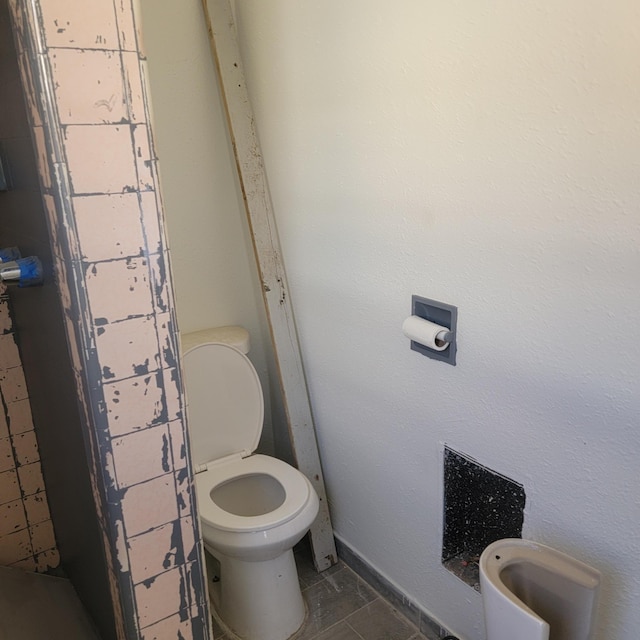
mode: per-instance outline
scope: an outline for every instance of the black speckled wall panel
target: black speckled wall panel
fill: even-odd
[[[471,561],[478,557],[487,545],[496,540],[510,537],[521,538],[524,517],[525,497],[524,486],[478,463],[471,458],[445,447],[444,456],[444,529],[442,555],[443,562],[457,556],[464,557]]]

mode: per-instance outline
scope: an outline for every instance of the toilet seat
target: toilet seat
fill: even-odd
[[[307,504],[310,494],[310,485],[307,479],[296,469],[281,460],[257,454],[244,458],[237,458],[211,465],[206,470],[195,475],[195,484],[200,516],[208,525],[216,529],[227,531],[249,532],[270,529],[285,523],[294,518]],[[272,477],[278,481],[284,490],[285,496],[283,503],[273,511],[257,516],[242,516],[233,514],[223,509],[215,503],[211,497],[211,492],[217,487],[225,483],[253,474],[264,474]]]

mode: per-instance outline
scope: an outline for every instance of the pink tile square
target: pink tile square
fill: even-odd
[[[159,365],[162,367],[175,368],[177,365],[177,350],[175,322],[171,313],[167,313],[156,314],[156,321],[160,358]]]
[[[175,420],[169,423],[169,429],[171,440],[171,445],[173,460],[173,465],[175,470],[179,470],[184,469],[187,465],[187,460],[184,425],[182,420]]]
[[[170,301],[173,302],[173,294],[167,276],[169,269],[169,256],[167,250],[161,254],[149,256],[149,264],[151,275],[153,299],[157,312],[167,312],[170,308]]]
[[[145,242],[142,229],[140,205],[138,193],[120,194],[74,197],[73,201],[76,223],[82,255],[85,260],[92,262],[121,258],[141,256],[144,252]]]
[[[177,510],[175,485],[173,473],[127,488],[122,501],[125,531],[128,537],[134,536],[177,519],[178,515]]]
[[[196,570],[196,574],[194,577],[194,563],[188,563],[183,568],[183,572],[185,576],[185,583],[187,587],[186,600],[189,602],[194,603],[202,596],[196,588],[197,575],[199,578],[199,566]]]
[[[162,225],[162,218],[160,197],[158,191],[145,191],[140,193],[142,216],[142,220],[147,240],[147,248],[149,254],[159,253],[163,251],[165,246],[164,233],[164,229]]]
[[[0,473],[0,504],[4,504],[10,502],[21,499],[21,493],[16,469],[11,470]]]
[[[178,611],[182,600],[181,593],[186,588],[182,574],[179,567],[166,572],[135,587],[135,595],[136,605],[141,627],[145,627],[158,621]]]
[[[103,125],[85,126],[69,125],[65,131],[65,146],[68,162],[73,194],[123,193],[136,190],[138,182],[133,147],[131,129],[129,125]]]
[[[125,100],[123,70],[119,52],[82,49],[56,49],[51,51],[50,58],[59,118],[62,124],[105,124],[122,122],[128,118],[128,112]]]
[[[5,369],[21,365],[21,361],[15,339],[15,334],[11,333],[6,334],[0,334],[0,369]]]
[[[164,572],[176,566],[176,557],[178,550],[175,546],[176,530],[179,521],[175,521],[134,537],[128,539],[132,583],[137,584],[154,576]]]
[[[121,379],[150,373],[158,368],[160,357],[154,317],[140,317],[113,323],[98,327],[96,331],[96,344],[100,366],[105,380],[114,379]]]
[[[0,472],[8,471],[16,467],[16,463],[14,458],[12,446],[10,438],[4,438],[0,440]]]
[[[115,7],[120,41],[120,48],[127,51],[137,51],[137,35],[135,26],[132,2],[119,0],[114,3]]]
[[[27,398],[27,390],[23,370],[21,366],[17,366],[4,370],[0,370],[0,387],[3,396],[6,402],[13,402]]]
[[[0,505],[0,537],[2,537],[26,528],[27,526],[25,511],[22,501],[18,500]]]
[[[27,397],[26,399],[20,400],[13,402],[8,402],[7,406],[9,427],[11,435],[17,435],[34,429],[31,411],[30,401]]]
[[[178,369],[166,369],[162,370],[162,374],[164,382],[165,401],[167,420],[171,421],[183,419],[183,409],[181,389],[178,385]]]
[[[142,640],[165,640],[177,638],[187,640],[193,640],[192,620],[181,620],[180,614],[176,614],[141,630]]]
[[[115,437],[166,422],[164,396],[160,380],[157,374],[152,374],[110,383],[104,385],[104,395],[107,409],[110,435]]]
[[[38,554],[48,550],[56,548],[55,535],[52,520],[48,520],[29,527],[33,548],[34,554]]]
[[[125,90],[126,101],[128,105],[130,122],[135,123],[141,123],[147,121],[146,114],[139,56],[137,52],[132,52],[124,51],[121,53],[124,68]]]
[[[112,439],[112,449],[118,487],[123,488],[149,480],[166,474],[172,470],[169,434],[167,425],[163,425]]]
[[[43,491],[24,498],[24,507],[26,512],[27,522],[30,527],[43,522],[51,518],[48,503],[46,492]]]
[[[182,541],[183,555],[185,562],[195,561],[198,555],[198,547],[200,544],[200,540],[196,541],[196,534],[193,519],[189,516],[180,519]]]
[[[101,324],[123,320],[132,317],[146,315],[152,315],[151,296],[149,281],[149,272],[146,258],[132,258],[92,264],[87,268],[86,284],[93,321]]]
[[[24,529],[14,533],[0,537],[0,565],[9,565],[34,555],[33,554],[33,549],[28,529]]]
[[[60,557],[57,548],[54,548],[46,551],[35,556],[36,564],[36,572],[44,572],[57,567],[60,565]]]
[[[11,437],[17,463],[21,466],[33,463],[39,460],[39,454],[35,431],[31,431]]]
[[[24,495],[30,495],[42,491],[45,489],[40,462],[37,462],[19,467],[17,471],[21,489]]]
[[[13,325],[9,310],[8,301],[7,297],[0,297],[0,333],[4,334],[11,331]]]
[[[148,127],[144,124],[133,126],[135,157],[138,176],[138,187],[140,191],[147,191],[154,190],[156,185],[155,176],[155,163],[156,161],[151,152]]]
[[[10,565],[11,567],[20,569],[24,571],[31,572],[37,572],[37,562],[35,556],[31,556],[20,560]]]
[[[113,0],[93,0],[89,3],[85,0],[40,0],[42,22],[48,47],[67,47],[89,49],[119,49],[119,44]]]
[[[193,504],[192,500],[193,488],[193,482],[186,468],[176,472],[176,484],[178,499],[178,505],[180,517],[190,516],[193,512]]]

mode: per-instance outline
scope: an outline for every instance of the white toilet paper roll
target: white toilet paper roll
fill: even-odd
[[[451,331],[446,327],[433,323],[423,318],[414,315],[407,318],[402,325],[402,330],[405,336],[414,341],[430,349],[437,351],[442,351],[448,347],[450,343],[442,339]]]

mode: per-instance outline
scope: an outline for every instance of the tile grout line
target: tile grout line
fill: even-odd
[[[377,597],[365,606],[373,605],[375,602],[380,601],[389,608],[391,613],[397,617],[400,621],[405,623],[411,632],[405,640],[411,640],[416,637],[420,640],[424,637],[419,628],[407,618],[395,607],[380,594],[367,584]],[[366,640],[349,622],[349,618],[353,617],[362,608],[347,615],[343,620],[358,636],[364,640]]]
[[[349,624],[346,619],[344,621],[348,628],[352,630],[357,636],[363,640],[367,640],[363,636],[356,631],[356,629]]]
[[[420,640],[426,638],[420,629],[419,625],[417,625],[399,610],[392,602],[388,600],[366,581],[353,569],[342,561],[345,569],[348,569],[358,580],[358,582],[363,584],[375,594],[375,598],[364,606],[370,605],[379,600],[388,606],[394,614],[408,625],[414,632],[406,640],[412,640],[416,635]],[[356,633],[359,633],[348,623],[348,619],[363,608],[362,607],[357,610],[350,613],[342,620]]]
[[[354,610],[344,617],[325,628],[320,630],[312,636],[305,640],[316,640],[320,636],[326,633],[335,627],[343,623],[347,624],[359,637],[363,637],[358,633],[348,624],[347,619],[349,617],[360,611],[374,602],[380,599],[380,596],[374,591],[376,597],[371,601],[366,603]],[[305,631],[301,628],[301,632]],[[320,584],[321,580],[320,582],[315,584]]]

